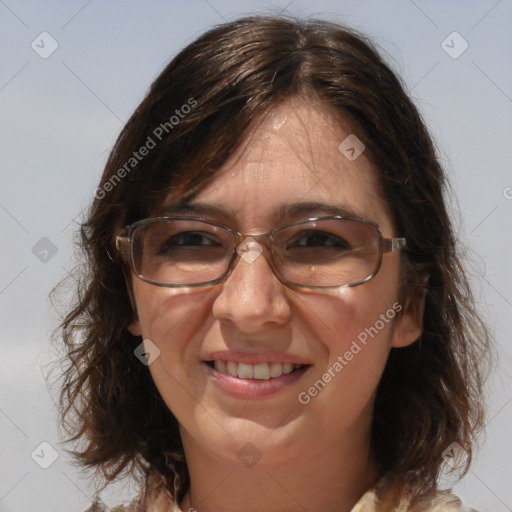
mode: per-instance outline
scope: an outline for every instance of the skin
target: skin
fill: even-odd
[[[191,479],[191,488],[181,505],[183,511],[193,507],[200,512],[247,510],[253,512],[273,510],[283,512],[305,510],[348,511],[378,477],[369,451],[371,420],[375,392],[391,348],[412,344],[421,333],[421,319],[407,300],[400,315],[391,321],[305,406],[296,399],[329,369],[364,329],[371,326],[399,300],[400,251],[385,254],[378,274],[364,285],[332,290],[291,289],[283,285],[274,275],[264,254],[250,264],[240,258],[229,277],[215,286],[176,289],[153,286],[133,277],[133,290],[138,314],[130,328],[132,333],[151,340],[161,352],[149,369],[162,397],[179,421]],[[350,126],[316,102],[293,97],[273,109],[252,128],[239,149],[224,166],[216,179],[195,197],[192,203],[222,206],[223,214],[210,217],[248,234],[266,233],[276,226],[306,217],[281,218],[276,215],[277,207],[297,202],[316,201],[349,209],[379,224],[385,237],[396,236],[387,206],[380,196],[374,167],[364,152],[353,162],[342,156],[337,146],[351,133]],[[227,349],[253,353],[274,350],[292,354],[311,363],[310,369],[298,381],[268,397],[249,400],[227,396],[206,373],[202,361],[208,352]],[[252,468],[243,464],[236,454],[250,441],[260,458]]]

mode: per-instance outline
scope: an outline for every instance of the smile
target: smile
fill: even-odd
[[[233,377],[237,377],[241,379],[249,379],[266,380],[280,377],[291,373],[304,367],[306,365],[289,363],[273,362],[267,362],[255,364],[250,364],[233,361],[217,360],[205,362],[211,367],[222,373],[228,374]]]
[[[229,396],[246,400],[261,399],[277,393],[295,384],[312,368],[312,364],[301,364],[290,362],[259,362],[255,364],[221,359],[213,359],[211,360],[203,360],[203,367],[214,385],[224,393]]]

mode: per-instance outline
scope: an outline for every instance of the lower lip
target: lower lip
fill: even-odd
[[[209,375],[224,392],[234,397],[248,399],[255,399],[265,397],[271,395],[296,382],[307,372],[310,366],[306,366],[293,372],[276,377],[267,379],[246,379],[234,377],[229,374],[215,370],[205,363],[203,363]]]

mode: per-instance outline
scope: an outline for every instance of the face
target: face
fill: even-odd
[[[185,447],[233,466],[244,464],[245,450],[258,457],[262,468],[291,464],[315,454],[368,438],[375,392],[391,348],[411,344],[421,333],[410,304],[399,304],[400,255],[398,251],[384,254],[380,270],[372,280],[354,287],[314,290],[287,287],[275,278],[265,252],[253,259],[239,258],[231,273],[219,284],[196,288],[166,288],[152,285],[132,277],[137,316],[129,330],[156,345],[161,353],[148,368],[163,399],[179,421]],[[296,98],[279,105],[257,123],[215,179],[191,201],[190,208],[172,213],[194,215],[208,207],[207,217],[247,234],[260,234],[287,223],[306,218],[332,214],[332,206],[378,223],[385,238],[397,236],[385,202],[379,192],[376,171],[364,152],[355,159],[349,159],[337,148],[351,133],[350,126],[332,115],[325,107]],[[277,376],[263,379],[242,378],[254,366],[267,367]],[[316,208],[282,215],[283,207],[314,202]],[[228,365],[242,377],[227,374]]]

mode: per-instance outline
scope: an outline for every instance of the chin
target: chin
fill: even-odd
[[[311,441],[301,434],[297,424],[291,423],[285,423],[278,425],[275,418],[271,427],[256,419],[240,418],[241,417],[225,419],[220,423],[223,429],[215,428],[214,432],[201,429],[202,443],[199,438],[195,436],[195,442],[204,446],[203,450],[209,452],[211,458],[221,462],[231,470],[250,469],[255,468],[265,470],[275,469],[301,463],[304,459],[303,452],[300,448],[309,445]],[[208,421],[209,427],[212,422]]]

